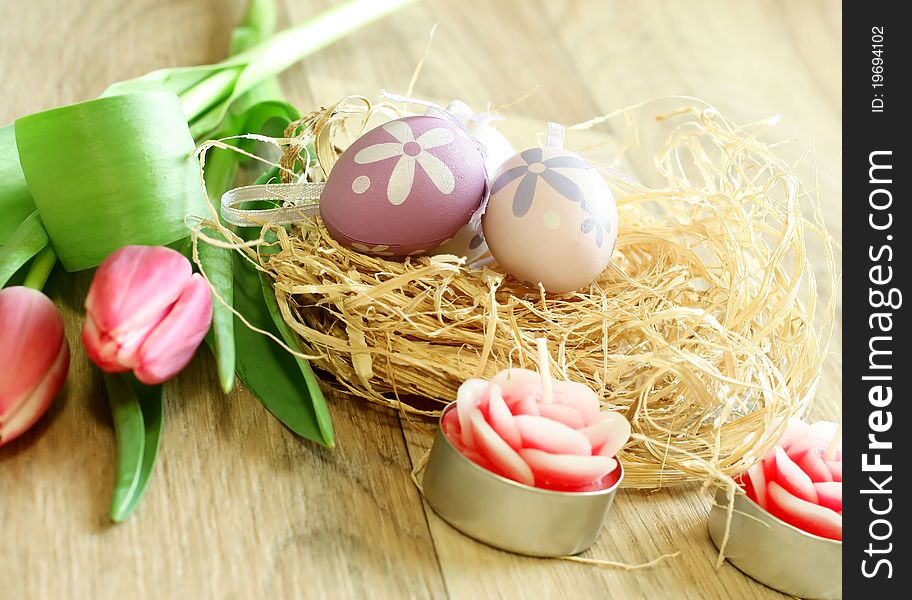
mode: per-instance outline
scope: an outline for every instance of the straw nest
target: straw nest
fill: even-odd
[[[625,131],[624,155],[603,171],[617,198],[620,229],[612,264],[587,290],[559,295],[528,289],[493,265],[472,270],[454,256],[417,257],[399,261],[354,252],[333,241],[317,217],[290,228],[271,227],[276,239],[268,255],[245,249],[273,279],[284,320],[299,334],[305,352],[347,393],[406,412],[432,416],[455,396],[460,383],[468,377],[486,377],[509,366],[535,367],[535,338],[548,338],[553,374],[587,383],[596,389],[606,408],[623,412],[633,425],[634,437],[622,453],[628,487],[654,487],[693,480],[724,479],[743,470],[769,448],[784,426],[783,418],[804,412],[812,398],[834,326],[837,244],[827,234],[815,195],[800,184],[789,165],[760,140],[769,123],[737,126],[710,107],[696,102],[660,116],[649,103],[569,128],[573,130],[610,126]],[[329,172],[341,149],[368,126],[404,113],[394,105],[349,98],[293,124],[283,141],[285,176],[309,161],[300,159],[305,144],[313,140],[318,166],[307,171],[306,179],[320,180]],[[641,139],[655,139],[654,160],[629,177],[631,147],[644,145]],[[808,247],[825,256],[828,268],[820,285],[807,257]],[[637,181],[646,179],[660,183],[649,187]]]

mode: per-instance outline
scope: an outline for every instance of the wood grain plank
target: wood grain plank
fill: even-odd
[[[19,598],[104,598],[135,594],[139,597],[210,597],[258,597],[266,595],[361,598],[371,594],[378,581],[394,597],[440,597],[444,587],[417,494],[408,478],[409,463],[395,413],[340,397],[331,403],[339,444],[333,451],[303,441],[286,430],[244,389],[223,397],[218,390],[212,358],[204,351],[166,392],[166,423],[159,465],[141,509],[126,523],[115,527],[105,519],[113,483],[114,438],[101,380],[75,342],[69,384],[51,413],[36,429],[0,451],[0,523],[13,545],[3,545],[0,576]],[[64,309],[68,340],[77,340],[82,318],[80,307],[90,276],[56,273],[49,292]]]

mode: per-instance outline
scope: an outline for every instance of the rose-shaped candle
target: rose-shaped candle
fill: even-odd
[[[724,558],[750,577],[784,593],[802,598],[825,600],[841,600],[842,546],[842,454],[840,446],[840,428],[836,423],[822,422],[808,424],[798,419],[790,419],[784,433],[763,459],[735,478],[745,493],[732,495],[735,489],[719,487],[707,522],[710,536]]]
[[[521,368],[502,371],[489,380],[469,379],[457,391],[457,399],[444,409],[432,450],[428,456],[423,482],[424,497],[439,516],[467,535],[498,548],[532,556],[565,556],[580,553],[594,544],[623,478],[623,466],[615,456],[630,437],[630,426],[623,415],[601,411],[597,395],[585,385],[569,381],[553,381],[548,370],[549,360],[545,340],[538,340],[539,373]]]
[[[790,419],[785,432],[776,445],[766,456],[738,478],[738,482],[751,500],[778,518],[808,533],[836,540],[842,540],[842,457],[837,423],[821,421],[810,425],[799,419]]]
[[[580,383],[569,381],[552,381],[547,368],[547,352],[544,345],[539,345],[541,373],[523,369],[511,369],[500,372],[490,380],[469,379],[459,387],[455,410],[447,413],[442,422],[445,435],[458,450],[477,464],[499,475],[530,486],[563,491],[592,491],[609,487],[616,479],[617,463],[615,456],[629,439],[631,426],[621,414],[601,410],[595,391]]]

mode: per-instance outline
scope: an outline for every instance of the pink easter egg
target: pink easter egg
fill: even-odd
[[[417,254],[430,250],[457,233],[470,219],[481,203],[485,187],[484,160],[474,141],[454,123],[437,117],[424,115],[407,117],[388,122],[364,134],[343,153],[331,171],[320,199],[320,214],[330,234],[342,244],[359,251],[386,256],[403,256]]]
[[[482,221],[484,237],[494,258],[503,269],[528,286],[537,288],[539,282],[549,292],[568,292],[583,288],[597,278],[609,263],[616,241],[618,225],[617,209],[609,187],[598,171],[573,152],[560,148],[544,147],[525,150],[504,163],[492,177],[491,195]]]

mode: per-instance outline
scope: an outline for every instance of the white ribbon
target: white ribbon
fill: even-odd
[[[563,148],[566,134],[566,130],[564,126],[560,124],[552,122],[548,122],[548,130],[547,147],[554,148]]]
[[[221,198],[221,214],[225,221],[235,226],[248,227],[260,227],[273,224],[286,224],[300,221],[319,214],[319,199],[325,183],[270,184],[245,186],[232,189],[224,193]],[[239,207],[251,201],[279,201],[282,205],[271,209],[244,209]]]
[[[486,124],[495,121],[504,120],[503,116],[487,112],[479,113],[475,113],[469,105],[459,99],[455,99],[448,104],[445,110],[460,117],[465,120]]]

